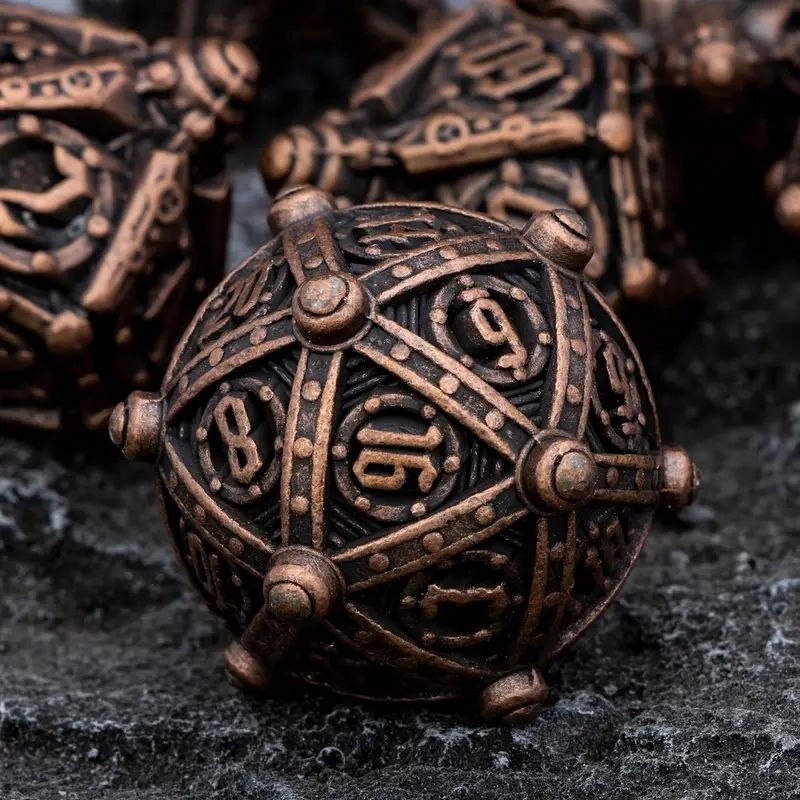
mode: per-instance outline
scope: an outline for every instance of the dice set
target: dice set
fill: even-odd
[[[663,444],[649,381],[636,348],[616,311],[667,309],[701,293],[706,283],[672,221],[661,124],[653,86],[670,60],[648,65],[638,47],[641,19],[611,3],[547,3],[546,16],[573,15],[574,26],[530,15],[507,3],[483,4],[445,18],[440,3],[353,3],[361,32],[372,30],[370,53],[408,46],[363,76],[347,110],[328,111],[307,126],[293,126],[267,144],[261,168],[276,197],[268,216],[274,238],[223,279],[230,197],[225,158],[254,98],[273,8],[244,0],[197,0],[152,23],[184,34],[149,42],[124,28],[0,4],[0,423],[66,433],[105,428],[127,458],[154,463],[163,516],[176,554],[199,594],[235,637],[224,658],[232,681],[260,693],[293,679],[355,697],[402,702],[467,699],[486,721],[522,723],[540,712],[549,694],[544,670],[608,608],[637,560],[658,508],[679,511],[696,497],[698,473],[685,449]],[[769,183],[790,229],[798,167],[797,145],[770,173]],[[797,87],[797,55],[783,80]]]

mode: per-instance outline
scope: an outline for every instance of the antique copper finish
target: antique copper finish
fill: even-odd
[[[520,0],[520,5],[537,14],[560,17],[584,29],[621,35],[631,48],[647,58],[660,85],[675,89],[690,89],[704,97],[710,106],[728,112],[744,101],[747,95],[775,93],[771,102],[797,131],[794,142],[786,156],[775,164],[768,177],[767,188],[774,199],[776,218],[787,231],[800,235],[800,115],[797,111],[800,93],[800,8],[796,0],[597,0],[586,4],[578,0]]]
[[[529,672],[524,671],[514,672],[486,686],[481,692],[478,699],[480,715],[486,720],[506,724],[520,724],[534,718],[544,706],[549,693],[547,685],[540,670],[535,668]]]
[[[518,489],[520,495],[532,509],[546,513],[558,511],[571,511],[584,505],[592,499],[598,484],[598,468],[590,449],[578,440],[552,432],[549,436],[542,435],[537,443],[533,445],[519,462]]]
[[[93,429],[105,427],[112,404],[133,388],[157,385],[178,332],[207,291],[222,275],[230,192],[224,172],[224,151],[254,93],[255,65],[247,50],[238,43],[209,39],[189,44],[166,40],[149,48],[137,35],[88,20],[62,17],[15,5],[0,4],[0,245],[0,422],[49,429],[78,425]]]
[[[568,206],[576,207],[596,246],[586,274],[597,281],[612,303],[666,304],[697,293],[705,281],[677,246],[665,200],[659,121],[650,95],[650,72],[627,48],[546,20],[537,20],[508,6],[483,4],[444,21],[403,52],[366,75],[353,95],[349,111],[329,110],[311,127],[294,126],[267,143],[261,166],[271,192],[310,181],[348,203],[409,197],[435,200],[488,213],[516,225],[523,225],[533,212]]]
[[[124,402],[120,402],[114,409],[109,420],[109,434],[115,445],[121,448],[127,459],[156,460],[160,453],[160,444],[162,439],[163,417],[163,402],[159,394],[150,392],[134,391]]]
[[[236,637],[225,658],[231,680],[254,691],[266,691],[286,673],[348,695],[385,700],[474,699],[486,720],[517,722],[533,717],[548,698],[543,665],[577,638],[610,603],[639,554],[659,502],[676,509],[691,501],[697,484],[694,466],[683,450],[662,447],[649,384],[629,338],[596,289],[582,279],[582,267],[593,255],[581,217],[564,209],[537,213],[522,232],[484,215],[433,204],[394,202],[335,210],[321,191],[306,187],[281,195],[271,216],[276,236],[213,291],[176,349],[159,396],[135,395],[113,413],[110,435],[128,456],[156,462],[163,510],[179,558],[213,611],[223,618]]]

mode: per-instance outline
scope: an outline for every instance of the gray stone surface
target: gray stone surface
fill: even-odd
[[[649,355],[667,433],[691,449],[705,478],[701,501],[678,520],[660,520],[620,598],[600,623],[549,671],[553,702],[535,722],[512,730],[476,726],[463,709],[384,709],[351,703],[310,692],[262,703],[241,695],[224,681],[221,657],[227,637],[195,597],[177,566],[161,529],[149,469],[124,463],[112,453],[0,438],[0,799],[59,798],[257,798],[265,800],[345,800],[642,799],[793,798],[800,796],[800,309],[797,245],[781,241],[766,221],[709,257],[716,285],[705,317],[695,325],[661,331],[678,345]],[[247,255],[265,235],[264,194],[251,166],[263,131],[240,153],[231,261]],[[740,226],[736,219],[709,236],[724,241]]]
[[[148,469],[123,463],[109,452],[86,455],[75,448],[59,452],[9,439],[0,441],[0,794],[5,798],[161,798],[252,797],[272,800],[468,798],[797,798],[800,779],[800,351],[797,328],[800,293],[796,259],[764,254],[764,243],[733,247],[723,259],[709,311],[670,355],[653,358],[668,432],[691,448],[705,477],[701,502],[677,521],[660,521],[620,599],[599,625],[550,671],[554,701],[534,723],[513,730],[480,727],[458,710],[379,709],[308,693],[262,704],[239,694],[222,678],[221,654],[227,639],[181,576],[162,533]]]

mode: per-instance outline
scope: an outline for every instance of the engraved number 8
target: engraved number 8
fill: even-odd
[[[250,435],[252,428],[244,401],[240,397],[228,395],[222,398],[214,410],[214,418],[223,442],[228,448],[228,459],[231,475],[237,482],[248,485],[263,465],[256,443]]]

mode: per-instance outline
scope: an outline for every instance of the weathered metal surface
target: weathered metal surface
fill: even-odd
[[[692,91],[706,100],[706,107],[728,114],[749,97],[760,96],[765,99],[769,115],[781,117],[796,131],[791,145],[785,155],[777,161],[767,176],[767,190],[774,201],[776,218],[787,231],[800,235],[800,55],[800,4],[795,0],[602,0],[584,3],[579,0],[520,0],[520,4],[537,14],[560,17],[575,25],[591,30],[622,34],[631,47],[648,60],[660,84],[671,89]],[[709,142],[708,146],[725,146],[724,142]],[[752,122],[750,109],[743,121]]]
[[[62,17],[6,3],[0,4],[0,383],[0,422],[53,430],[74,425],[102,429],[115,402],[133,388],[157,386],[176,337],[202,297],[222,276],[230,191],[224,172],[224,152],[254,93],[256,65],[244,45],[217,39],[199,40],[191,44],[166,39],[151,48],[136,34],[84,19]]]
[[[485,212],[519,226],[534,212],[567,205],[578,210],[590,229],[596,252],[586,271],[616,307],[628,302],[661,306],[698,293],[705,281],[677,243],[667,197],[660,122],[652,99],[650,70],[619,41],[610,41],[546,20],[537,20],[508,6],[482,4],[446,20],[402,53],[367,74],[352,97],[349,111],[331,110],[310,127],[293,126],[270,141],[261,161],[267,184],[273,191],[310,181],[348,203],[409,197],[434,200]]]
[[[335,211],[322,191],[304,186],[278,198],[269,218],[277,236],[228,277],[205,302],[172,358],[160,394],[134,394],[111,416],[111,437],[129,457],[157,461],[164,514],[179,558],[213,611],[223,618],[237,638],[227,655],[230,676],[253,689],[267,690],[282,672],[347,694],[390,700],[428,700],[472,696],[486,718],[515,722],[537,713],[548,693],[539,668],[580,634],[608,605],[637,558],[659,501],[678,509],[693,499],[696,470],[682,449],[662,447],[650,386],[629,338],[600,295],[580,274],[593,254],[586,227],[577,213],[561,210],[536,214],[522,232],[483,215],[431,204],[387,203]]]

